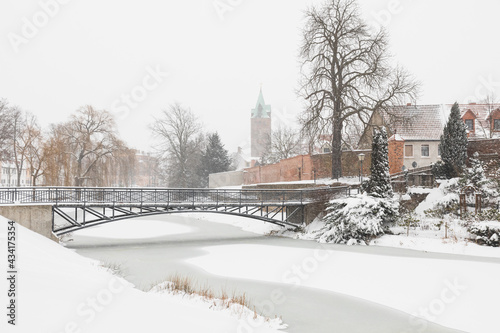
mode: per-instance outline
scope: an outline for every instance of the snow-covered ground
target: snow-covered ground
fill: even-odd
[[[346,246],[341,246],[336,252],[318,245],[317,249],[294,249],[269,246],[238,245],[205,247],[206,255],[189,260],[190,263],[196,265],[213,274],[235,278],[251,279],[266,282],[284,282],[295,288],[299,286],[318,288],[364,299],[402,311],[453,328],[470,332],[499,332],[496,317],[499,308],[495,305],[500,295],[500,287],[497,280],[500,275],[500,261],[491,262],[461,257],[419,258],[418,253],[401,255],[400,251],[390,250],[381,256],[375,247],[371,247],[372,256],[369,251],[358,253],[348,251]],[[280,267],[276,267],[281,258],[298,258],[296,263],[288,261]],[[254,258],[267,257],[257,266],[248,264]],[[231,265],[220,265],[221,262],[231,262]],[[444,246],[435,248],[443,250]]]
[[[377,246],[363,247],[353,247],[297,241],[278,238],[258,238],[258,242],[243,238],[242,241],[217,241],[192,244],[197,249],[197,254],[182,260],[191,268],[225,280],[254,281],[259,285],[279,286],[273,290],[280,290],[287,299],[293,299],[303,291],[317,290],[338,295],[337,303],[355,313],[361,313],[364,320],[377,322],[370,332],[445,332],[422,319],[426,319],[444,326],[470,332],[496,332],[494,299],[500,296],[500,288],[495,285],[496,277],[500,275],[500,261],[492,259],[429,253]],[[262,234],[274,230],[275,226],[258,221],[222,215],[192,213],[182,215],[182,222],[195,229],[205,225],[209,231],[214,223],[241,228]],[[301,324],[301,315],[306,316],[304,310],[292,317],[296,305],[286,304],[272,304],[275,314],[282,315],[285,323],[290,324],[291,332],[306,332],[303,330],[292,330]],[[374,313],[363,308],[363,300],[378,306],[376,311],[383,311],[378,322]],[[336,318],[336,328],[343,332],[355,332],[350,325]],[[131,265],[130,274],[137,276],[145,263]],[[385,309],[401,310],[401,316],[388,317]],[[390,322],[394,325],[402,325],[400,330],[394,330],[394,326],[380,329],[385,322]],[[352,297],[355,305],[347,305],[341,295]],[[149,250],[144,256],[129,259],[135,262],[151,257]],[[176,250],[176,244],[164,248],[171,252]],[[307,326],[314,328],[317,323],[302,323]],[[256,303],[266,302],[256,297]],[[318,300],[318,305],[323,308],[323,301]],[[184,252],[188,250],[186,245],[181,245]],[[207,230],[197,230],[205,235]],[[157,256],[150,261],[157,262]],[[472,309],[469,304],[476,304]],[[330,313],[332,319],[336,314]],[[98,229],[92,229],[98,234]],[[158,262],[159,266],[166,264]]]
[[[81,256],[17,224],[17,245],[19,274],[17,304],[17,323],[15,327],[7,324],[6,316],[2,313],[1,332],[51,333],[86,332],[236,332],[238,327],[253,321],[253,311],[243,312],[242,316],[234,309],[218,310],[210,309],[214,305],[199,298],[140,291],[127,281],[110,273],[95,261]],[[6,249],[7,220],[0,217],[0,238],[2,249]],[[115,238],[121,236],[132,237],[127,221],[125,229],[116,228],[107,235]],[[272,325],[265,323],[255,328],[254,332],[275,332],[277,324],[273,321]],[[1,278],[2,304],[6,304],[7,279]],[[173,233],[187,231],[181,226],[173,229]],[[2,272],[7,273],[6,260],[2,260]],[[151,227],[158,227],[157,221],[149,221]],[[116,233],[124,229],[123,236]]]
[[[464,227],[460,226],[457,221],[451,221],[447,233],[448,238],[445,238],[445,233],[444,226],[439,230],[420,230],[420,228],[410,228],[408,237],[406,227],[395,227],[390,229],[395,235],[384,235],[370,242],[369,246],[377,246],[401,248],[427,252],[441,253],[500,258],[500,248],[482,246],[472,242],[467,239],[469,235]],[[306,227],[304,233],[286,232],[280,234],[287,237],[306,240],[315,240],[317,236],[315,232],[319,230],[324,226],[324,222],[318,218]]]
[[[200,281],[209,276],[228,282],[240,280],[242,286],[257,288],[252,301],[270,309],[271,314],[281,315],[290,332],[327,332],[334,328],[340,332],[452,332],[431,322],[466,332],[498,332],[496,316],[498,309],[495,305],[500,296],[500,287],[497,282],[500,271],[499,249],[469,244],[463,246],[451,240],[442,241],[438,232],[428,230],[417,235],[415,230],[411,235],[387,235],[377,240],[376,246],[346,246],[308,242],[276,237],[251,237],[252,234],[265,234],[277,229],[274,225],[255,220],[216,214],[189,213],[175,219],[171,215],[136,219],[107,224],[75,233],[70,243],[86,251],[123,259],[118,264],[130,269],[127,280],[150,276],[150,286],[166,275],[164,270],[156,276],[153,271],[172,266],[176,269],[185,267],[174,263],[181,261],[189,268],[188,273],[201,272]],[[19,326],[11,332],[92,332],[267,332],[276,332],[276,323],[261,325],[249,317],[253,312],[245,312],[246,319],[238,317],[235,309],[220,310],[200,298],[140,291],[128,282],[109,273],[92,260],[83,257],[19,226]],[[4,244],[6,234],[5,220],[1,220],[0,238]],[[310,233],[322,226],[319,220],[306,228]],[[139,232],[143,229],[155,229],[155,232]],[[117,245],[121,237],[123,246]],[[441,253],[458,253],[466,256]]]

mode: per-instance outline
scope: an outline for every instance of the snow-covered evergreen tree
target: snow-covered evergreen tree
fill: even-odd
[[[230,167],[231,163],[228,152],[224,147],[217,132],[209,135],[208,140],[205,151],[202,153],[200,166],[199,167],[199,173],[201,181],[201,187],[208,187],[209,174],[223,172],[228,171]]]
[[[373,138],[371,161],[371,176],[367,186],[367,191],[372,197],[388,198],[393,196],[392,185],[391,187],[390,179],[388,157],[388,146],[387,133],[384,127],[381,130],[375,131]]]
[[[478,159],[479,155],[476,151],[469,160],[470,168],[467,168],[463,178],[458,182],[461,187],[468,185],[473,185],[482,195],[482,202],[486,204],[492,200],[498,198],[498,190],[495,183],[488,179],[485,174],[484,167],[482,161]]]
[[[398,216],[399,206],[399,202],[393,198],[386,198],[374,197],[365,193],[355,197],[332,200],[327,210],[328,212],[324,219],[325,223],[325,227],[318,231],[318,240],[321,242],[330,242],[344,244],[367,244],[371,239],[384,234],[384,227],[393,224]]]
[[[444,128],[443,133],[441,136],[441,158],[445,166],[445,171],[447,174],[448,178],[458,177],[463,172],[467,155],[467,148],[468,140],[465,125],[460,116],[460,111],[458,103],[455,103],[451,109],[451,112],[447,123]]]
[[[372,239],[384,233],[384,227],[388,226],[394,223],[398,217],[399,211],[399,203],[394,197],[390,181],[388,158],[388,153],[387,134],[384,127],[381,130],[374,133],[372,149],[371,170],[371,177],[366,187],[366,192],[361,195],[351,198],[336,199],[331,201],[327,210],[329,213],[324,217],[325,227],[318,232],[318,239],[322,242],[330,242],[346,244],[362,244],[367,243]]]
[[[483,163],[479,160],[477,151],[473,155],[473,157],[469,159],[470,164],[471,166],[467,171],[467,177],[469,182],[478,189],[481,189],[487,181],[484,171]]]

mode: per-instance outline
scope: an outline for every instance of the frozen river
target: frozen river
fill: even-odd
[[[434,297],[438,297],[441,287],[428,291],[426,286],[435,284],[443,279],[439,274],[435,281],[423,281],[420,286],[404,287],[413,281],[409,278],[405,283],[405,276],[415,275],[404,266],[393,267],[409,261],[416,262],[415,271],[421,271],[429,260],[435,265],[456,261],[456,256],[422,253],[413,251],[375,247],[348,247],[277,237],[264,236],[243,230],[239,227],[213,221],[218,215],[197,217],[193,215],[166,215],[112,223],[74,233],[67,247],[75,249],[79,254],[110,264],[119,266],[125,278],[146,292],[154,285],[167,279],[174,274],[191,277],[202,285],[209,285],[215,290],[223,289],[238,294],[245,293],[257,310],[270,317],[281,316],[288,327],[286,332],[399,332],[460,332],[407,315],[413,307],[432,302]],[[239,332],[251,332],[251,323],[245,323]],[[251,223],[263,223],[251,219]],[[389,275],[380,271],[391,271]],[[125,236],[122,229],[126,226]]]

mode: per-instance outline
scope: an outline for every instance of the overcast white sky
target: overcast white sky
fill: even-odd
[[[37,115],[43,125],[63,121],[80,106],[89,104],[99,109],[108,109],[116,114],[121,136],[133,147],[146,150],[151,142],[148,126],[163,108],[176,101],[190,108],[200,117],[207,131],[218,131],[229,150],[248,145],[250,111],[254,106],[262,83],[265,101],[272,106],[275,125],[279,121],[292,122],[303,105],[295,93],[299,72],[298,57],[303,11],[309,4],[323,2],[312,0],[188,0],[183,1],[131,0],[24,0],[2,0],[0,7],[0,97]],[[422,84],[421,104],[462,102],[481,99],[491,88],[500,97],[500,61],[499,24],[500,0],[359,0],[360,5],[369,23],[386,25],[391,37],[391,50],[397,62],[407,68]],[[134,107],[127,107],[123,95],[133,93],[137,96],[131,103]],[[148,73],[157,71],[156,79]]]

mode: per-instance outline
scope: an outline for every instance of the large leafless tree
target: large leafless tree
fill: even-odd
[[[64,124],[58,129],[59,133],[65,141],[66,145],[65,153],[70,155],[73,163],[72,172],[76,186],[81,186],[94,167],[105,158],[110,157],[124,146],[123,142],[118,138],[113,117],[110,113],[104,110],[97,110],[90,106],[86,106],[79,109],[76,114],[72,115],[70,121]]]
[[[302,74],[300,93],[305,99],[307,107],[301,117],[302,124],[304,131],[319,134],[330,133],[332,142],[332,178],[338,178],[342,176],[341,161],[342,141],[347,120],[366,123],[374,109],[389,110],[391,106],[415,100],[419,86],[403,68],[391,66],[391,58],[388,52],[388,37],[383,29],[373,33],[361,17],[355,0],[330,0],[323,5],[306,10],[306,22],[303,32],[303,40],[300,52],[302,63]]]
[[[201,126],[192,111],[183,107],[179,104],[173,104],[167,109],[163,110],[160,118],[156,119],[152,127],[153,132],[157,135],[161,142],[160,152],[166,160],[167,175],[168,185],[174,187],[198,187],[196,173],[196,169],[198,165],[203,141],[201,134]]]
[[[36,117],[32,114],[28,112],[24,112],[19,109],[16,109],[14,115],[15,115],[13,123],[13,159],[16,169],[17,178],[16,179],[16,186],[22,186],[21,182],[22,174],[27,172],[27,170],[31,173],[28,175],[34,183],[34,177],[40,177],[41,160],[41,147],[43,144],[42,133]]]
[[[73,185],[71,178],[71,158],[66,143],[66,138],[64,124],[52,124],[49,129],[47,138],[42,146],[44,158],[44,165],[43,169],[45,185],[57,186],[66,185]]]

